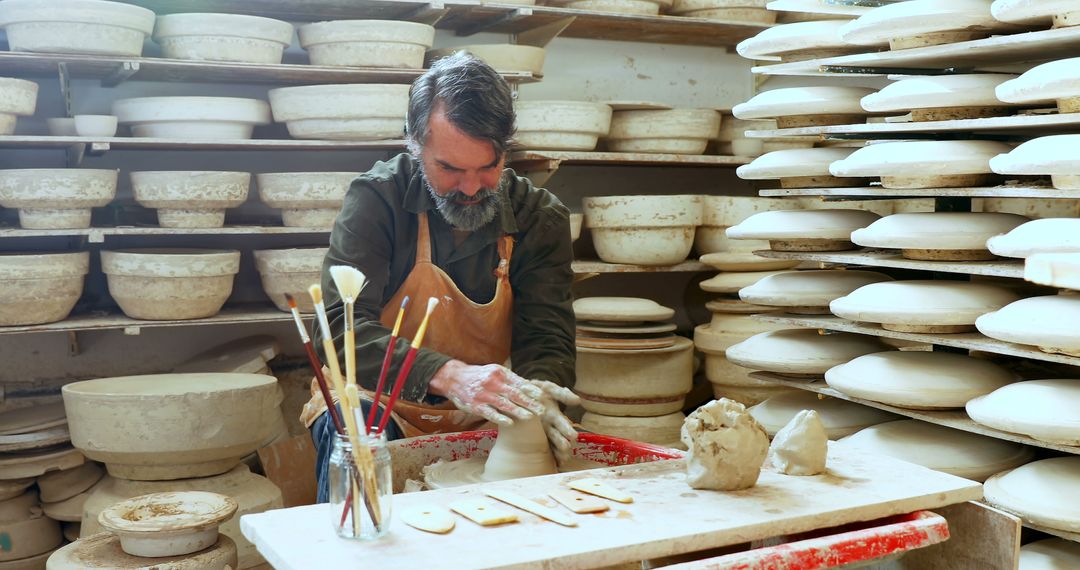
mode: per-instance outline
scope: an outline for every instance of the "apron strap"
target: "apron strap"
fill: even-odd
[[[420,212],[417,217],[419,226],[418,231],[416,256],[413,264],[427,263],[432,263],[431,243],[429,225],[426,212]]]

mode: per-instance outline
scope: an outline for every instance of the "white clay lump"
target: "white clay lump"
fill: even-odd
[[[824,427],[815,410],[802,410],[785,426],[774,437],[769,449],[769,458],[771,465],[781,473],[794,476],[809,476],[818,475],[825,472],[828,452],[828,438]]]
[[[832,368],[864,355],[893,350],[875,337],[846,333],[839,333],[824,335],[813,329],[793,329],[760,333],[728,348],[724,353],[730,362],[750,369],[785,374],[819,376]]]
[[[954,281],[913,280],[870,284],[832,302],[829,306],[835,315],[854,321],[880,323],[885,329],[906,332],[935,332],[940,333],[973,331],[976,319],[985,314],[996,310],[1018,299],[1017,295],[1008,289],[988,284]]]
[[[856,87],[819,87],[779,88],[761,93],[748,101],[737,105],[733,109],[734,116],[740,119],[778,119],[778,126],[785,127],[808,126],[812,124],[838,124],[863,122],[866,112],[861,106],[860,100],[871,93],[873,89]]]
[[[911,0],[884,5],[871,11],[848,24],[839,32],[844,41],[854,44],[872,46],[888,43],[892,49],[902,49],[955,42],[986,37],[993,33],[1015,31],[1023,28],[997,21],[991,14],[991,0]]]
[[[1080,496],[1080,456],[1068,456],[1041,460],[996,475],[988,479],[984,487],[985,500],[990,504],[1018,515],[1026,522],[1074,533],[1080,532],[1080,501],[1066,499]]]
[[[1007,233],[990,238],[987,242],[988,249],[996,255],[1017,258],[1026,258],[1039,254],[1058,253],[1080,253],[1080,218],[1046,218],[1028,222],[1015,228]]]
[[[850,239],[851,232],[869,225],[881,217],[876,214],[865,210],[847,209],[828,209],[824,210],[788,210],[763,212],[752,216],[727,230],[727,236],[732,239],[747,239],[768,240],[772,249],[782,251],[839,251],[853,248]]]
[[[1055,188],[1073,190],[1080,189],[1080,159],[1070,150],[1080,143],[1080,135],[1055,135],[1029,140],[1007,153],[996,156],[990,160],[990,166],[996,173],[1008,175],[1051,176],[1051,182]],[[1080,66],[1080,58],[1075,62]]]
[[[861,287],[873,283],[892,281],[891,277],[880,272],[855,270],[808,270],[783,272],[768,276],[740,290],[739,297],[746,302],[759,305],[782,307],[788,312],[810,314],[829,314],[829,303],[848,294]]]
[[[1080,295],[1070,294],[1032,297],[1016,301],[994,312],[981,316],[976,323],[978,330],[989,337],[1004,341],[1036,346],[1046,352],[1080,356]]]
[[[995,257],[987,248],[986,243],[989,238],[1010,231],[1028,221],[1026,217],[1015,214],[991,212],[918,212],[893,214],[875,222],[868,227],[854,231],[850,239],[857,245],[874,248],[902,249],[904,257],[913,259],[936,260],[987,260]]]
[[[769,448],[769,440],[765,431],[747,411],[743,405],[727,399],[720,399],[700,407],[688,416],[682,427],[681,439],[687,446],[687,482],[692,488],[731,491],[746,489],[755,486]]]
[[[1048,379],[1020,382],[1002,387],[989,394],[968,401],[966,408],[969,415],[978,423],[1005,431],[1027,435],[1039,440],[1066,445],[1080,445],[1080,381],[1073,379]]]
[[[1007,103],[1026,104],[1057,103],[1060,113],[1072,113],[1080,111],[1080,69],[1078,65],[1080,58],[1070,58],[1047,63],[1034,67],[1016,79],[1006,82],[996,88],[996,93],[999,99]]]
[[[830,439],[835,440],[848,436],[870,426],[898,419],[896,415],[870,407],[836,398],[820,396],[814,393],[798,390],[771,397],[750,408],[750,412],[770,436],[774,436],[802,410],[815,410],[826,430]]]
[[[904,141],[871,144],[858,150],[847,158],[833,163],[829,170],[834,176],[849,177],[881,177],[884,188],[908,188],[974,186],[988,183],[996,179],[990,167],[989,160],[999,154],[1008,152],[1012,148],[1003,143],[988,141]]]

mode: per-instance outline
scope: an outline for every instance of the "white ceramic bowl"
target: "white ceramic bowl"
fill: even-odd
[[[130,555],[152,558],[181,556],[204,550],[217,542],[220,524],[234,515],[238,506],[234,499],[220,494],[197,491],[186,491],[145,495],[126,500],[111,506],[100,513],[99,520],[102,526],[119,537],[122,549]]]
[[[759,59],[788,58],[805,59],[811,57],[828,57],[863,49],[849,44],[841,39],[839,29],[849,21],[844,18],[839,20],[824,20],[783,24],[765,30],[753,37],[739,43],[736,47],[737,54],[749,59]]]
[[[426,54],[426,60],[429,64],[437,60],[461,51],[468,52],[485,62],[497,71],[502,72],[529,72],[536,76],[542,76],[546,53],[545,48],[527,45],[509,44],[472,44],[463,46],[430,50]]]
[[[990,238],[987,242],[987,246],[994,254],[1007,257],[1026,258],[1036,254],[1053,253],[1080,253],[1080,218],[1049,218],[1027,222],[1004,234]]]
[[[610,150],[618,152],[690,154],[703,154],[709,141],[717,137],[721,121],[720,113],[710,109],[679,109],[649,110],[618,110],[613,113],[607,139],[607,145]]]
[[[992,0],[909,0],[879,7],[851,22],[840,31],[841,37],[848,43],[868,46],[889,44],[894,49],[900,49],[953,42],[985,37],[993,33],[1019,31],[1019,27],[998,21],[992,16],[990,8]]]
[[[59,321],[66,318],[82,294],[85,276],[89,271],[89,252],[25,254],[4,252],[0,254],[0,317],[0,326],[32,325]]]
[[[871,112],[891,112],[908,111],[914,109],[972,107],[999,107],[1008,106],[997,98],[995,91],[997,86],[1019,76],[1006,74],[963,74],[939,76],[919,76],[907,78],[892,83],[880,91],[866,96],[861,101],[863,108]]]
[[[1020,382],[1002,387],[991,393],[973,399],[965,404],[968,415],[978,423],[1008,432],[1024,434],[1041,441],[1073,446],[1080,445],[1080,383],[1075,379],[1048,379]]]
[[[102,272],[106,273],[109,293],[127,316],[135,319],[156,320],[184,320],[208,317],[217,313],[231,293],[235,274],[239,272],[240,252],[232,250],[178,249],[161,248],[101,251]]]
[[[75,129],[78,136],[87,137],[111,137],[115,136],[117,128],[117,117],[110,115],[75,115],[74,120]]]
[[[282,208],[283,225],[291,227],[306,227],[331,228],[352,182],[361,173],[351,172],[289,172],[287,173],[261,173],[255,175],[260,200],[272,208]]]
[[[35,113],[38,90],[38,86],[35,82],[14,78],[0,77],[0,135],[9,135],[14,134],[18,116],[29,116]]]
[[[826,429],[829,439],[836,440],[850,435],[868,427],[897,419],[896,415],[869,407],[836,398],[820,398],[817,394],[800,390],[771,398],[755,406],[749,410],[751,414],[762,426],[771,438],[802,410],[815,410]]]
[[[0,6],[0,27],[4,27],[11,51],[54,53],[72,53],[126,56],[140,56],[145,40],[153,30],[156,15],[150,10],[125,3],[100,0],[51,0],[45,3],[38,0],[5,0]]]
[[[891,277],[880,272],[855,270],[810,270],[784,272],[768,276],[739,291],[739,297],[744,301],[758,305],[782,307],[788,312],[828,313],[829,302],[849,294],[860,287],[873,283],[892,281]]]
[[[1074,497],[1080,495],[1080,457],[1068,456],[1040,460],[996,475],[987,480],[984,486],[985,500],[991,505],[1016,514],[1026,522],[1074,533],[1080,532],[1080,502],[1061,499],[1065,497]]]
[[[275,122],[285,122],[292,137],[302,139],[352,140],[378,140],[400,138],[404,135],[404,127],[408,104],[409,85],[379,84],[339,84],[335,85],[313,85],[279,88],[268,91]]]
[[[298,28],[300,45],[308,52],[312,65],[401,68],[418,69],[423,67],[424,52],[433,45],[435,30],[431,25],[414,22],[387,20],[337,20],[307,24]]]
[[[1008,289],[988,284],[954,281],[913,280],[876,283],[865,286],[832,302],[829,307],[835,315],[854,321],[879,323],[887,330],[919,332],[966,332],[971,330],[977,318],[1017,300],[1017,295]]]
[[[894,214],[881,219],[867,227],[853,232],[851,238],[854,243],[861,246],[875,248],[889,248],[905,250],[905,257],[920,259],[956,259],[957,255],[951,255],[947,252],[963,252],[963,259],[988,259],[994,256],[987,251],[986,241],[996,235],[1010,231],[1028,221],[1028,218],[1014,214],[987,212],[924,212]]]
[[[0,170],[0,206],[19,209],[20,226],[26,229],[50,229],[89,228],[91,221],[91,208],[105,206],[112,201],[116,193],[118,171],[102,169],[61,169],[32,169]]]
[[[264,100],[227,97],[182,97],[145,97],[115,100],[111,112],[118,117],[119,123],[129,125],[134,136],[185,139],[208,139],[213,140],[250,139],[255,126],[270,124],[270,108]]]
[[[570,150],[591,151],[595,148],[599,138],[608,134],[611,125],[612,115],[612,108],[605,104],[580,101],[568,101],[547,100],[543,101],[516,101],[515,106],[517,131],[514,139],[517,146],[532,150]]]
[[[144,171],[130,173],[133,192],[137,202],[144,207],[156,209],[160,227],[194,228],[223,227],[225,218],[225,210],[243,204],[247,198],[252,174],[245,172],[196,171]]]
[[[873,144],[859,149],[847,158],[833,163],[829,170],[834,176],[853,177],[881,177],[883,186],[887,188],[915,188],[939,186],[976,185],[993,177],[989,160],[999,154],[1009,152],[1010,147],[1003,143],[991,141],[906,141]]]
[[[160,45],[165,57],[179,59],[275,64],[281,63],[283,52],[291,44],[294,30],[289,22],[251,15],[207,13],[180,13],[158,16],[153,34],[153,40]]]
[[[1080,296],[1067,294],[1032,297],[1015,301],[997,311],[981,316],[976,323],[978,330],[987,336],[1004,341],[1037,346],[1045,352],[1062,353],[1074,356],[1080,356],[1080,327],[1076,327],[1080,317]]]
[[[285,297],[286,293],[291,294],[295,299],[301,313],[314,313],[314,306],[307,289],[313,284],[320,282],[322,264],[329,248],[303,248],[254,251],[255,264],[260,276],[263,290],[279,310],[286,311],[290,310]]]
[[[1073,190],[1080,189],[1080,160],[1068,152],[1072,145],[1080,144],[1080,135],[1055,135],[1032,139],[1003,154],[998,155],[990,160],[990,166],[995,173],[1010,175],[1030,175],[1041,176],[1050,175],[1055,188]],[[1079,57],[1076,64],[1080,64]]]
[[[700,196],[692,195],[675,196],[633,196],[589,197],[584,199],[585,227],[589,228],[599,257],[605,262],[644,265],[671,265],[684,261],[693,246],[695,229],[702,219],[702,202]]]
[[[1080,104],[1074,100],[1080,98],[1080,72],[1077,68],[1080,58],[1069,58],[1043,64],[1030,69],[1018,78],[1004,83],[997,87],[996,94],[1001,101],[1022,104],[1036,104],[1057,101],[1060,110],[1064,113],[1080,112]]]
[[[783,374],[819,376],[832,368],[864,355],[893,349],[873,337],[848,333],[823,335],[813,329],[792,329],[760,333],[730,347],[725,352],[726,358],[732,363],[746,368]]]

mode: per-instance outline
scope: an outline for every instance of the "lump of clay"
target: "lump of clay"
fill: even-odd
[[[683,425],[680,438],[687,446],[687,482],[692,488],[730,491],[746,489],[755,485],[768,450],[769,441],[765,431],[753,418],[742,404],[723,398],[705,405],[689,415]]]
[[[780,472],[787,475],[802,476],[818,475],[825,471],[828,441],[827,433],[815,410],[803,410],[778,432],[774,438],[769,450],[772,465]]]

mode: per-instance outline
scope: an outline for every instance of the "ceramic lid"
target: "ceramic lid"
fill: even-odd
[[[763,212],[752,216],[727,230],[727,237],[734,239],[754,239],[777,240],[806,239],[849,239],[851,232],[869,225],[881,217],[876,214],[865,210],[847,209],[824,209],[822,210],[784,210]]]
[[[88,568],[108,568],[114,570],[223,570],[227,568],[235,568],[237,563],[237,550],[235,542],[227,536],[221,534],[214,546],[193,554],[158,558],[147,558],[130,555],[122,550],[119,537],[111,533],[103,532],[85,537],[58,550],[49,558],[48,565],[49,570],[82,570]]]
[[[216,527],[232,517],[238,508],[237,502],[230,497],[216,493],[197,491],[182,491],[150,494],[121,501],[103,510],[98,517],[98,522],[107,530],[118,533],[156,535],[179,531],[204,530]]]
[[[923,409],[935,409],[962,408],[970,399],[987,394],[1014,381],[1016,376],[1006,369],[991,362],[961,354],[914,351],[894,351],[862,356],[828,370],[824,375],[829,386],[851,396],[896,406]]]
[[[1080,144],[1080,135],[1054,135],[1030,140],[1004,154],[998,155],[990,160],[990,165],[993,171],[1000,174],[1033,175],[1080,175],[1080,157],[1070,151]],[[1074,62],[1080,67],[1080,57]],[[1080,91],[1076,94],[1080,97]]]
[[[743,288],[752,284],[763,278],[780,273],[782,271],[754,271],[750,272],[724,272],[702,282],[698,285],[706,292],[725,294],[734,294]]]
[[[771,11],[778,11],[817,14],[828,14],[832,15],[857,17],[869,12],[871,8],[862,6],[827,3],[821,0],[772,0],[766,6]]]
[[[1027,71],[1017,79],[1009,81],[997,87],[996,94],[1001,101],[1012,103],[1045,103],[1060,99],[1080,97],[1080,58],[1069,58],[1039,65]]]
[[[1027,521],[1052,528],[1080,533],[1080,501],[1062,499],[1066,497],[1080,497],[1080,456],[1068,456],[1037,461],[991,477],[984,485],[984,494],[986,501],[993,505],[1016,514]]]
[[[830,147],[825,148],[793,149],[770,152],[757,158],[749,164],[738,167],[737,174],[740,178],[748,180],[777,179],[795,177],[830,176],[829,167],[833,162],[844,159],[855,152],[856,148]]]
[[[1018,298],[1016,294],[1005,288],[987,284],[956,281],[910,280],[869,284],[832,302],[829,307],[834,314],[843,318],[856,321],[918,325],[971,325],[980,316],[1002,307]]]
[[[1026,217],[1014,214],[985,212],[925,212],[894,214],[881,219],[867,227],[853,232],[850,239],[856,244],[865,247],[886,248],[952,250],[984,250],[989,238],[1011,230],[1028,221]]]
[[[811,270],[785,272],[764,278],[757,282],[740,290],[739,295],[741,299],[750,303],[771,306],[817,307],[827,306],[834,299],[844,296],[865,285],[892,280],[890,276],[878,272],[853,270]]]
[[[996,19],[1005,22],[1024,24],[1037,24],[1048,23],[1053,16],[1071,13],[1080,12],[1080,8],[1074,0],[995,0],[991,8],[991,13]]]
[[[1008,257],[1024,258],[1041,253],[1080,253],[1080,218],[1047,218],[1027,222],[1005,234],[990,238],[987,242],[988,249],[996,255]]]
[[[902,177],[992,173],[988,162],[998,154],[1010,152],[1011,147],[1003,143],[988,141],[904,141],[872,144],[859,149],[847,158],[833,163],[829,172],[835,176],[855,177],[894,176]]]
[[[580,321],[604,321],[625,322],[660,321],[672,318],[675,313],[674,309],[662,306],[649,299],[626,297],[589,297],[575,300],[573,306],[576,318]]]
[[[739,43],[736,47],[737,54],[749,59],[761,58],[809,50],[848,48],[860,49],[840,39],[839,29],[850,20],[844,19],[838,20],[822,20],[779,25],[766,29],[755,36]]]
[[[999,74],[968,74],[964,75],[918,76],[900,80],[889,85],[880,91],[864,97],[861,102],[864,109],[871,112],[883,112],[906,111],[913,109],[959,107],[983,107],[1004,105],[997,97],[995,91],[996,87],[1006,81],[1017,78],[1017,75]]]
[[[0,414],[0,435],[8,435],[28,433],[61,426],[67,423],[65,410],[62,401],[57,403],[20,408]]]
[[[840,31],[842,38],[849,43],[861,45],[882,45],[892,39],[948,31],[1004,31],[1015,30],[1015,26],[1000,22],[993,17],[990,10],[991,0],[910,0],[886,5],[875,9],[851,22]]]
[[[898,419],[896,415],[869,407],[835,398],[826,397],[822,399],[815,393],[800,390],[771,397],[749,409],[751,414],[772,437],[803,409],[817,411],[830,439],[838,439],[852,434],[869,426]]]
[[[972,419],[979,423],[1005,431],[1027,435],[1039,440],[1071,445],[1080,445],[1080,379],[1049,379],[1020,382],[1002,387],[989,394],[968,401],[966,408]]]
[[[831,368],[860,356],[893,349],[873,337],[848,333],[840,333],[823,335],[812,329],[794,329],[761,333],[726,349],[726,358],[734,364],[755,370],[794,374],[822,374]]]
[[[964,478],[981,481],[1003,470],[1013,468],[1030,461],[1034,456],[1034,450],[1023,445],[916,420],[901,420],[874,425],[842,440],[838,444],[854,447],[872,453],[884,455]]]
[[[1019,570],[1067,570],[1071,568],[1080,568],[1080,543],[1059,538],[1051,538],[1030,543],[1020,548]]]
[[[739,119],[761,119],[787,116],[849,114],[861,115],[867,112],[861,108],[860,100],[874,91],[873,89],[857,87],[798,87],[771,90],[760,93],[748,101],[735,106],[732,113]]]
[[[1080,295],[1054,295],[1027,298],[1016,301],[996,311],[984,315],[976,321],[976,326],[981,333],[992,338],[1009,342],[1033,345],[1058,351],[1080,352]]]
[[[206,372],[241,373],[256,374],[266,370],[268,362],[280,353],[280,343],[275,336],[255,336],[235,340],[203,352],[192,357],[173,370],[174,373]]]

